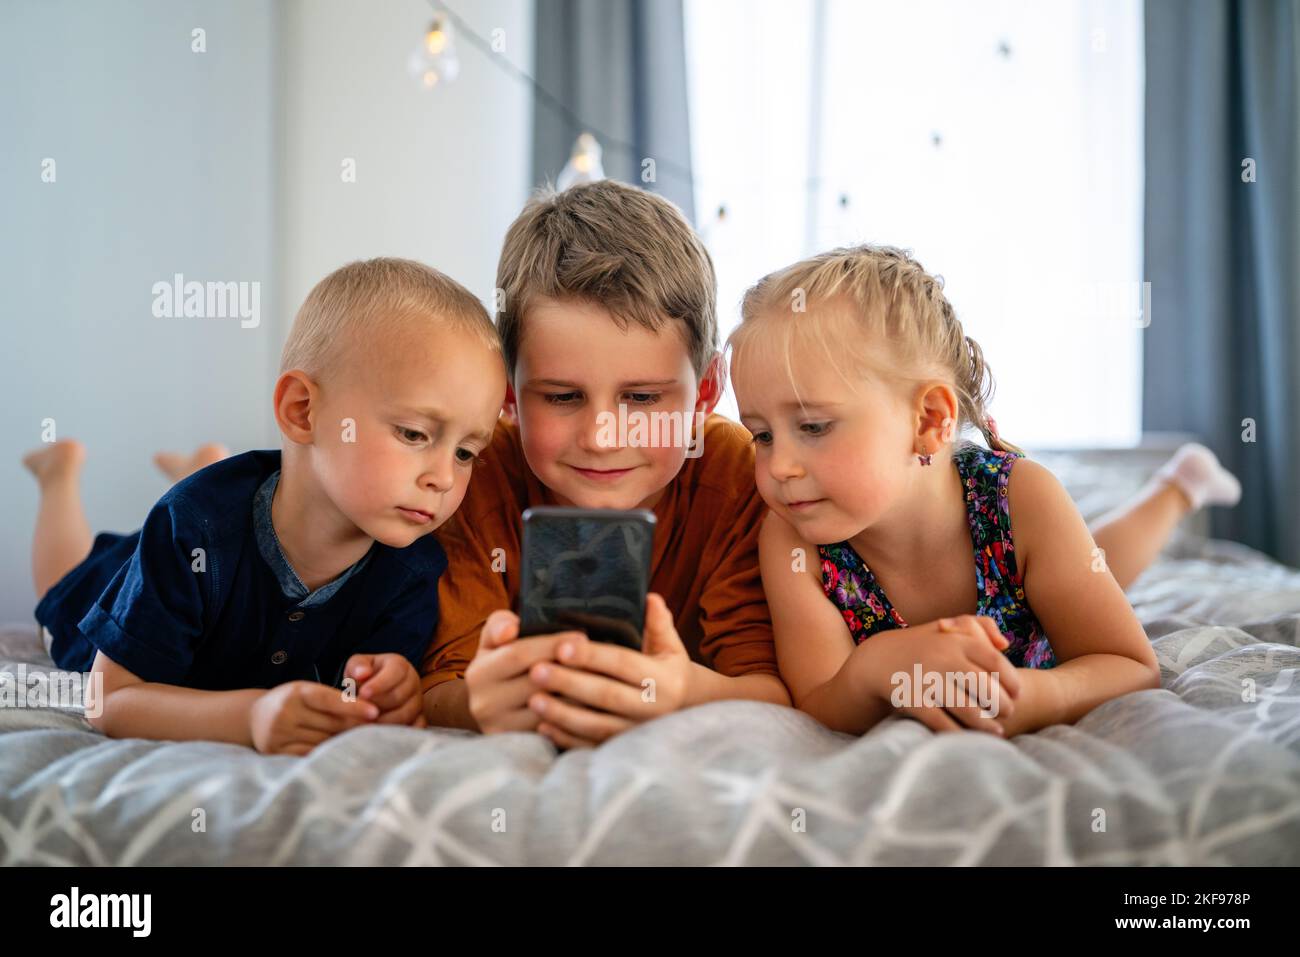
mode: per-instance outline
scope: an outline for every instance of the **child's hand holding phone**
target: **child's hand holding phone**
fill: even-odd
[[[642,652],[610,643],[593,641],[582,632],[570,631],[519,638],[519,617],[506,609],[495,612],[484,623],[476,656],[465,672],[470,712],[483,732],[538,731],[562,748],[593,746],[643,721],[680,709],[686,702],[689,679],[693,665],[661,597],[648,595]]]
[[[573,631],[519,638],[520,618],[513,612],[503,609],[492,613],[482,627],[475,657],[468,665],[464,678],[467,687],[469,712],[483,733],[538,730],[539,715],[528,707],[529,698],[537,690],[529,676],[529,669],[539,661],[554,661],[558,644],[562,641],[586,642],[585,634]]]
[[[679,710],[687,703],[690,680],[694,666],[677,632],[671,614],[661,596],[653,593],[647,595],[642,650],[636,651],[613,643],[592,641],[581,635],[557,641],[555,661],[542,660],[532,666],[528,675],[534,687],[527,703],[539,719],[537,730],[564,748],[593,746],[644,721]]]
[[[680,639],[667,606],[659,595],[647,595],[655,518],[650,510],[590,510],[542,506],[524,511],[519,615],[501,609],[489,617],[481,630],[478,650],[465,675],[470,713],[483,731],[539,731],[561,747],[593,746],[645,720],[677,710],[686,704],[694,665]]]

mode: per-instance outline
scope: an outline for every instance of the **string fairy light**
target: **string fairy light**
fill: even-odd
[[[408,70],[427,90],[442,83],[454,81],[459,73],[459,60],[454,43],[453,29],[446,13],[442,11],[436,13],[421,42],[408,58]]]
[[[441,0],[429,0],[436,14],[419,47],[411,56],[410,67],[412,74],[427,90],[454,79],[459,71],[459,61],[454,48],[454,38],[459,37],[482,53],[500,69],[530,89],[534,100],[576,129],[582,130],[556,183],[558,189],[604,178],[603,151],[613,149],[639,162],[646,156],[646,150],[636,144],[616,136],[579,116],[565,103],[540,84],[532,75],[503,56],[453,8]],[[677,179],[696,194],[701,183],[687,165],[665,156],[655,156],[656,170]],[[790,189],[804,196],[815,197],[825,183],[824,177],[812,175]],[[727,221],[729,202],[720,202],[709,220],[699,225],[702,233],[708,233]],[[842,190],[837,192],[836,211],[841,220],[849,215],[850,195]],[[735,184],[729,182],[730,191],[734,192]]]

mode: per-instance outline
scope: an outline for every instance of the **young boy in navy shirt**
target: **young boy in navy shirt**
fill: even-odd
[[[138,533],[90,537],[77,486],[84,451],[76,441],[62,440],[23,459],[42,489],[33,547],[33,573],[40,600],[35,613],[57,666],[102,675],[100,701],[86,709],[91,724],[110,736],[216,740],[246,744],[268,753],[304,754],[334,734],[367,722],[422,724],[418,667],[438,621],[437,582],[447,559],[432,533],[460,506],[477,456],[488,443],[504,399],[505,375],[496,333],[483,306],[466,289],[430,267],[409,260],[377,259],[347,265],[319,282],[301,306],[285,345],[274,393],[274,413],[283,438],[281,451],[252,451],[210,464],[179,481],[152,509]]]

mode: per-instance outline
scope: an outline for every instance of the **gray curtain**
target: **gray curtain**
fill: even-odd
[[[1214,510],[1213,534],[1247,543],[1293,565],[1300,565],[1300,90],[1296,60],[1300,4],[1293,0],[1149,0],[1145,4],[1146,94],[1145,275],[1151,283],[1152,315],[1144,343],[1144,429],[1196,432],[1243,481],[1243,500],[1237,508]],[[1253,420],[1255,442],[1243,440],[1251,425]]]
[[[690,151],[682,0],[536,0],[535,73],[538,84],[555,98],[535,97],[533,171],[534,184],[553,183],[569,158],[575,140],[583,131],[595,133],[602,144],[605,175],[660,193],[675,203],[694,221],[690,169]],[[655,159],[654,182],[643,181],[643,159]]]

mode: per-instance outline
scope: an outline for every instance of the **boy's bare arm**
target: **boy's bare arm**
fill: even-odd
[[[790,706],[792,702],[787,687],[777,675],[759,673],[729,677],[698,663],[693,663],[685,704],[690,706],[716,700],[749,699]]]
[[[469,710],[468,691],[465,681],[459,678],[438,683],[423,693],[424,714],[429,726],[459,728],[476,731],[481,730]]]
[[[92,681],[102,681],[97,709],[88,702],[87,721],[96,729],[111,737],[142,737],[172,740],[206,739],[252,746],[251,711],[254,704],[265,692],[259,688],[218,693],[144,681],[101,653],[97,653],[92,669]]]
[[[483,731],[470,710],[468,685],[464,677],[469,662],[476,654],[485,620],[481,619],[467,625],[472,615],[466,602],[457,602],[456,596],[447,593],[447,575],[439,583],[441,616],[434,644],[426,654],[422,668],[422,680],[451,673],[448,678],[425,688],[422,695],[423,712],[428,726]],[[457,611],[461,611],[463,620],[451,621]]]
[[[253,746],[251,714],[253,706],[265,692],[259,689],[220,692],[204,691],[163,684],[140,682],[105,695],[102,714],[97,718],[86,715],[92,726],[109,736],[117,738],[138,737],[167,740],[211,740]]]
[[[290,743],[279,731],[287,724],[310,726],[309,739],[322,738],[370,720],[374,705],[360,700],[345,700],[338,690],[311,682],[290,682],[295,687],[279,686],[274,689],[245,689],[229,691],[208,691],[144,681],[100,652],[96,656],[91,672],[100,676],[99,707],[87,707],[87,721],[96,729],[114,738],[139,737],[160,740],[211,740],[257,747],[254,714],[259,702],[271,695],[283,700],[296,693],[302,701],[277,705],[276,714],[265,714],[263,750],[296,752],[280,745]],[[269,736],[274,730],[277,740],[272,744]]]

